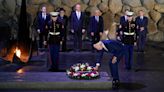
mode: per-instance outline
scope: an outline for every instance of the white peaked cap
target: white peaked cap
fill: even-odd
[[[50,15],[53,16],[58,16],[59,12],[50,12]]]
[[[135,13],[134,12],[128,11],[127,14],[127,16],[131,16]]]

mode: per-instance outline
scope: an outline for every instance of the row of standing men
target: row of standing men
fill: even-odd
[[[62,45],[62,51],[66,51],[67,47],[66,49],[67,34],[68,22],[70,22],[70,29],[74,39],[73,38],[74,46],[74,51],[81,51],[82,49],[82,35],[83,35],[87,32],[86,29],[89,30],[90,35],[92,39],[92,43],[95,43],[99,41],[104,29],[104,25],[103,18],[99,15],[101,15],[101,12],[98,10],[95,11],[94,16],[91,17],[89,22],[89,26],[87,25],[86,20],[86,15],[85,13],[81,11],[81,7],[80,4],[77,4],[75,7],[75,11],[72,12],[70,18],[68,18],[65,14],[65,10],[62,8],[61,8],[56,11],[60,13],[59,14],[57,17],[57,21],[62,25],[62,28],[59,30],[61,31],[60,33]],[[37,18],[36,19],[36,29],[39,34],[39,48],[43,48],[47,47],[47,44],[46,44],[48,36],[48,29],[50,19],[51,21],[51,16],[50,14],[46,12],[46,8],[47,7],[43,6],[38,14]]]

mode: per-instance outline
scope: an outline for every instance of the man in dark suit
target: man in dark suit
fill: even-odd
[[[50,56],[51,68],[50,67],[49,71],[58,71],[59,69],[59,64],[58,66],[59,62],[59,55],[60,47],[61,35],[60,37],[62,29],[62,25],[61,23],[57,21],[57,17],[59,13],[60,12],[50,12],[51,16],[51,19],[48,23],[48,27],[49,31],[48,36],[49,52],[50,53],[49,56],[50,54],[49,58]]]
[[[50,16],[46,11],[46,6],[43,6],[41,9],[41,13],[40,11],[37,17],[37,31],[39,34],[39,48],[42,48],[47,46],[47,45],[46,42],[47,44],[46,40],[47,42],[48,28],[48,24],[47,26],[49,19],[50,21]]]
[[[73,33],[74,37],[74,48],[76,51],[80,51],[82,47],[82,35],[85,31],[85,15],[81,10],[81,6],[82,5],[78,4],[75,6],[75,10],[76,11],[72,12],[71,17],[71,32]]]
[[[133,12],[128,12],[127,14],[128,18],[127,23],[126,21],[125,25],[123,25],[121,29],[123,33],[122,38],[123,36],[122,41],[123,45],[124,43],[125,55],[125,67],[127,70],[131,70],[133,61],[133,48],[135,44],[136,46],[136,36],[137,38],[136,27],[135,22],[133,20]]]
[[[148,23],[148,19],[145,15],[144,17],[144,12],[145,11],[141,10],[139,11],[139,15],[136,19],[136,24],[137,28],[138,38],[137,44],[138,52],[144,52],[144,49],[146,41],[146,36],[148,31],[147,30]]]
[[[111,74],[112,78],[113,76],[113,80],[112,84],[113,82],[113,87],[115,87],[119,86],[119,75],[118,68],[118,64],[120,60],[120,58],[121,60],[124,54],[124,46],[120,42],[112,40],[104,40],[102,41],[97,42],[99,43],[94,44],[94,48],[98,50],[99,52],[98,51],[97,62],[96,60],[97,64],[96,65],[101,63],[101,59],[103,58],[103,52],[111,53],[109,54],[111,57],[109,61],[109,63]]]
[[[123,33],[121,29],[124,25],[125,26],[128,19],[127,13],[130,11],[127,9],[126,8],[124,15],[120,17],[120,22],[119,29],[117,31],[117,40],[121,41]]]
[[[67,30],[68,18],[65,14],[65,10],[62,8],[60,8],[59,11],[59,15],[57,21],[61,23],[62,25],[61,36],[62,40],[61,38],[62,42],[62,51],[66,51],[66,47],[67,35]]]
[[[95,15],[90,18],[89,26],[90,32],[90,34],[92,38],[92,45],[100,41],[100,36],[101,38],[104,29],[104,25],[103,18],[99,15],[101,15],[101,12],[99,10],[95,10]],[[94,52],[94,47],[93,50]]]

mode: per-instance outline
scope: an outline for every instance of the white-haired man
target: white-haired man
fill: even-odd
[[[103,52],[111,53],[110,54],[111,58],[110,57],[109,63],[111,74],[112,78],[113,76],[113,82],[112,80],[113,86],[114,87],[118,87],[119,85],[119,75],[118,68],[118,64],[121,58],[123,57],[124,53],[124,48],[122,44],[123,43],[117,42],[119,41],[109,40],[104,40],[100,41],[98,43],[94,44],[94,48],[98,50],[98,54],[96,63],[101,63],[101,60],[103,56]]]

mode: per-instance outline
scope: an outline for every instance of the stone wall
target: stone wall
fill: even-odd
[[[82,10],[86,12],[88,12],[92,15],[93,10],[98,8],[99,9],[102,11],[102,15],[104,19],[105,23],[105,30],[110,32],[109,33],[109,34],[114,40],[115,36],[115,31],[116,27],[115,27],[119,22],[119,17],[123,15],[123,11],[126,9],[129,9],[135,12],[135,16],[137,16],[137,12],[142,9],[146,12],[146,15],[149,19],[149,23],[148,28],[149,30],[148,39],[154,41],[164,41],[164,0],[26,0],[27,2],[27,11],[32,17],[32,21],[35,17],[37,12],[40,8],[41,5],[47,5],[48,11],[52,11],[60,7],[63,7],[66,11],[67,16],[70,16],[71,10],[72,12],[73,7],[76,3],[80,3],[82,6]],[[7,22],[13,20],[17,21],[17,16],[19,16],[21,1],[22,0],[0,0],[0,19],[1,19],[0,23]],[[105,39],[105,35],[103,38]]]

